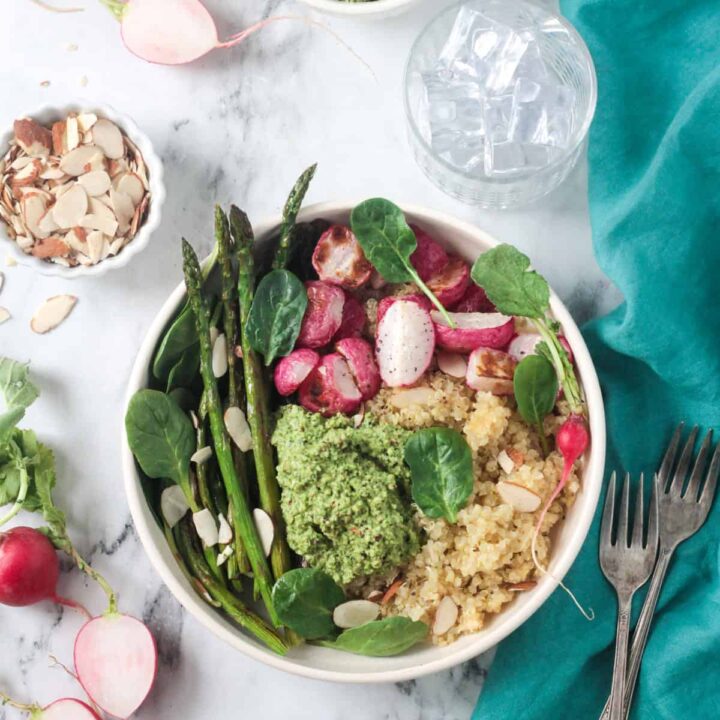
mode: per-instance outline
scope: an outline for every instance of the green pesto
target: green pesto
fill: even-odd
[[[313,567],[324,570],[340,584],[344,585],[361,576],[387,571],[404,563],[419,550],[419,535],[411,513],[409,495],[410,474],[403,458],[404,445],[411,433],[401,428],[377,422],[368,414],[360,427],[355,428],[351,419],[341,415],[328,419],[293,405],[281,408],[272,440],[278,451],[277,477],[282,490],[281,507],[287,526],[288,544]]]

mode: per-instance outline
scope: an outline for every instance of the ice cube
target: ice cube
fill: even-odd
[[[559,149],[548,145],[538,144],[526,144],[522,146],[524,154],[526,167],[536,169],[541,169],[548,166],[560,153]]]
[[[492,34],[494,42],[487,55],[482,58],[489,68],[485,82],[485,88],[490,92],[495,93],[502,92],[508,89],[512,83],[518,65],[527,47],[527,40],[510,28],[498,23],[493,30],[477,33],[473,46],[488,50],[490,44],[485,42],[483,38],[484,35]]]
[[[467,132],[472,133],[479,131],[483,134],[484,127],[483,114],[483,105],[480,100],[469,99],[456,101],[456,117],[453,126],[462,132]]]
[[[431,125],[446,125],[451,123],[457,117],[457,107],[455,102],[451,101],[441,101],[429,104],[429,118]]]
[[[512,116],[513,106],[513,94],[490,97],[486,98],[484,102],[484,114],[483,118],[484,122],[485,133],[488,138],[493,141],[499,141],[506,140],[508,136],[508,130]]]
[[[431,140],[431,143],[434,151],[440,154],[449,152],[461,142],[461,137],[458,131],[446,128],[441,128],[439,129],[433,129]]]
[[[527,46],[525,52],[519,62],[516,69],[516,77],[525,77],[540,83],[547,81],[549,77],[549,73],[546,65],[542,57],[541,51],[535,35],[532,31],[524,31],[521,35],[527,40]]]
[[[517,77],[513,91],[515,102],[525,103],[534,101],[537,98],[541,91],[541,86],[533,80],[525,77]]]
[[[544,100],[547,119],[547,144],[560,148],[564,148],[568,146],[572,134],[574,123],[574,116],[575,92],[572,88],[561,85],[557,85],[549,89],[542,99]]]
[[[508,138],[514,142],[526,144],[546,144],[548,140],[548,134],[547,117],[544,105],[536,101],[531,103],[518,103],[514,105],[508,132]]]
[[[485,146],[484,165],[485,172],[487,176],[500,175],[507,175],[524,169],[525,165],[525,155],[521,144],[511,141],[495,142],[486,142]]]
[[[468,134],[463,136],[463,141],[458,143],[448,152],[448,158],[452,165],[458,169],[465,172],[472,172],[479,168],[481,171],[484,163],[484,138],[479,134],[472,135]]]

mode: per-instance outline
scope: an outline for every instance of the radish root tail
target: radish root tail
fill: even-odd
[[[87,620],[92,619],[92,616],[86,608],[81,604],[71,599],[56,595],[54,595],[51,599],[56,603],[72,609],[85,616]]]
[[[64,8],[58,7],[51,5],[43,0],[32,0],[30,1],[47,11],[58,13],[72,13],[83,12],[84,8],[80,7],[76,7]]]

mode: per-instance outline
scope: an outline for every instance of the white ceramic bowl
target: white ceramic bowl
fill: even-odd
[[[144,222],[133,239],[115,256],[109,257],[94,265],[71,268],[36,258],[23,252],[7,233],[7,226],[0,220],[0,246],[7,250],[19,263],[31,267],[41,274],[61,277],[69,279],[90,276],[98,276],[112,269],[125,266],[133,257],[146,247],[153,232],[159,226],[161,218],[161,210],[166,194],[163,178],[163,166],[149,139],[129,116],[120,113],[109,106],[80,100],[63,106],[46,106],[17,117],[30,117],[44,125],[66,117],[69,112],[92,112],[113,121],[139,149],[146,165],[150,190],[150,200],[148,213]],[[14,135],[12,126],[0,135],[0,157],[4,156],[9,143]]]
[[[345,2],[341,0],[300,0],[305,4],[323,13],[343,17],[374,19],[386,18],[398,15],[406,11],[413,5],[418,4],[419,0],[374,0],[366,2]]]
[[[605,454],[605,429],[603,401],[595,369],[581,334],[563,304],[553,293],[550,306],[572,347],[588,405],[592,444],[585,460],[582,485],[575,502],[554,537],[554,545],[548,575],[544,575],[533,590],[521,594],[499,614],[490,617],[483,630],[443,648],[424,644],[399,656],[387,658],[370,658],[309,645],[294,649],[285,657],[277,656],[247,635],[200,599],[181,572],[145,500],[139,475],[124,434],[122,438],[122,457],[126,494],[137,531],[150,560],[173,594],[189,612],[210,631],[247,655],[281,670],[320,680],[363,683],[407,680],[442,670],[472,658],[494,646],[524,622],[542,605],[568,571],[586,538],[598,500],[602,482]],[[472,225],[437,212],[406,205],[404,209],[410,221],[417,223],[449,248],[471,260],[497,242],[488,234]],[[152,357],[161,335],[184,301],[186,288],[181,283],[173,292],[155,318],[139,350],[128,384],[126,404],[136,391],[146,386]],[[332,222],[347,223],[354,203],[327,203],[308,207],[301,214],[300,219],[324,218]],[[256,226],[256,236],[260,242],[277,233],[281,218],[276,217]]]

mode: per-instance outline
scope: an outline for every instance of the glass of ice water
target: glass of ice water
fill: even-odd
[[[414,44],[405,71],[405,103],[409,136],[414,155],[427,176],[447,193],[463,201],[489,208],[510,208],[532,202],[550,192],[566,178],[580,156],[596,108],[597,84],[591,56],[581,37],[568,22],[543,7],[523,0],[468,0],[443,11],[428,24]]]

